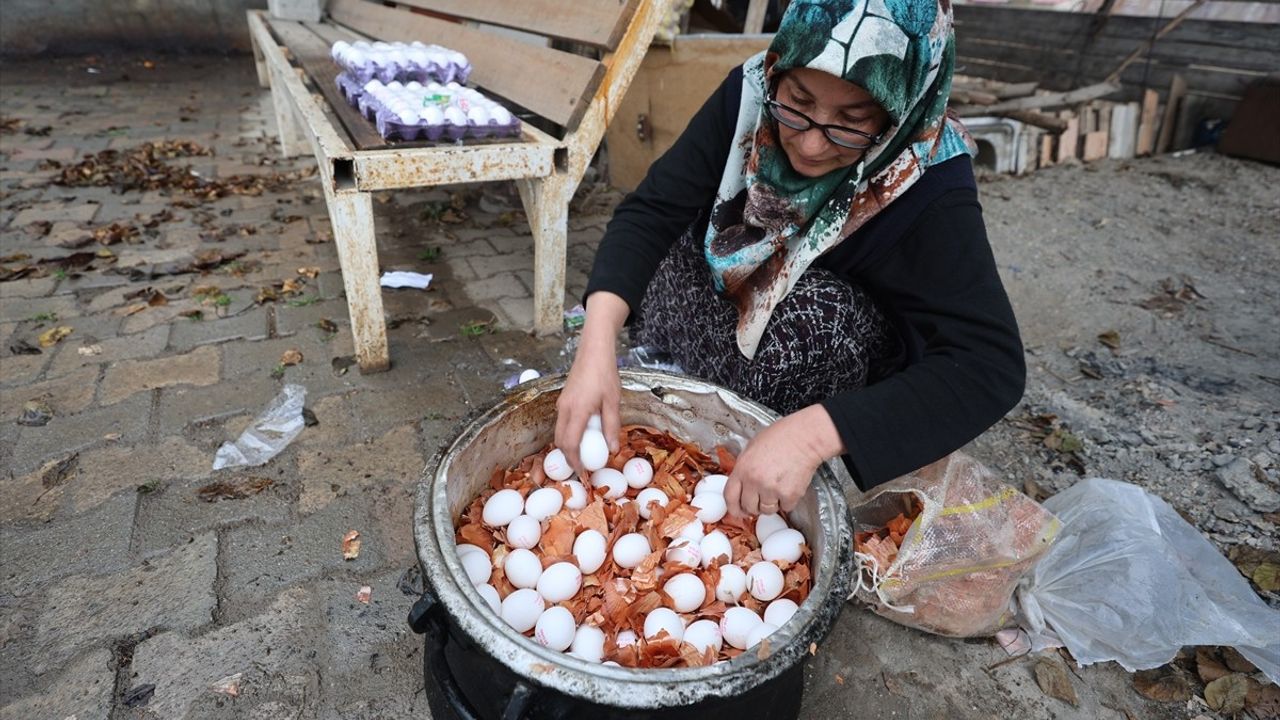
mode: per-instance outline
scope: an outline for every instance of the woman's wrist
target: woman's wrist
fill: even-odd
[[[814,404],[797,411],[793,416],[799,421],[798,426],[804,428],[803,441],[810,452],[823,462],[842,455],[845,451],[844,443],[828,411],[820,404]]]

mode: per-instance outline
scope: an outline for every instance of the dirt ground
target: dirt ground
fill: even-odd
[[[375,206],[383,267],[435,273],[432,293],[386,292],[393,371],[368,377],[348,370],[353,352],[333,238],[310,159],[278,160],[270,95],[256,85],[250,59],[185,59],[148,68],[137,59],[0,67],[6,79],[0,111],[0,266],[55,262],[34,275],[0,281],[0,468],[0,718],[287,718],[426,717],[420,639],[404,627],[415,565],[410,512],[419,470],[467,415],[492,404],[518,367],[563,370],[573,338],[536,339],[518,329],[530,315],[531,239],[510,190],[377,194]],[[1028,388],[1021,404],[968,448],[1011,483],[1041,500],[1089,476],[1128,480],[1167,500],[1239,567],[1270,606],[1279,608],[1280,440],[1280,168],[1202,153],[1059,167],[1020,177],[982,175],[980,191],[991,241],[1027,345]],[[803,718],[1228,719],[1206,705],[1203,677],[1216,663],[1240,669],[1235,657],[1191,649],[1158,673],[1162,698],[1113,663],[1077,668],[1058,653],[1010,660],[991,639],[952,640],[906,629],[851,604],[807,667]],[[261,193],[199,199],[174,191],[50,185],[59,170],[93,153],[163,140],[193,140],[213,153],[168,160],[218,182],[280,174]],[[196,496],[216,478],[209,467],[214,449],[237,434],[285,382],[304,384],[318,423],[263,469],[231,480],[270,478],[265,492],[209,502]],[[593,182],[585,187],[570,216],[568,295],[579,295],[617,193]],[[357,561],[343,561],[336,541],[357,526],[365,545]],[[41,425],[16,425],[24,404],[37,399],[54,414]],[[1073,688],[1074,703],[1045,694],[1044,676]],[[40,349],[38,336],[63,324],[73,333]],[[193,271],[183,266],[212,249],[226,258]],[[114,222],[142,229],[122,242],[111,235]],[[238,698],[212,688],[232,676],[241,684]],[[1269,715],[1255,686],[1250,712],[1258,720]],[[75,252],[97,254],[89,266],[63,262]],[[371,603],[354,600],[361,585],[372,586]],[[294,349],[306,360],[286,367],[283,354]]]

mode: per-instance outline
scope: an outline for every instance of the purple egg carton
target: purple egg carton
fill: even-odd
[[[464,84],[473,68],[464,55],[440,46],[416,43],[376,43],[358,42],[354,45],[340,40],[331,47],[331,57],[360,87],[375,78],[386,84],[397,80],[403,82],[416,81],[424,83],[435,81],[443,84],[453,81]]]
[[[521,121],[513,116],[508,124],[501,124],[491,118],[486,124],[479,124],[469,118],[464,126],[446,122],[433,125],[423,120],[416,124],[406,124],[392,111],[379,105],[375,110],[373,120],[380,135],[387,140],[407,141],[424,140],[433,142],[442,141],[454,142],[465,139],[479,139],[503,137],[518,137],[521,132]]]

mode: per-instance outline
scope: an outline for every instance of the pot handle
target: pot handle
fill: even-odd
[[[429,659],[433,675],[439,683],[448,704],[460,720],[481,720],[465,698],[444,659],[444,648],[450,637],[442,619],[443,608],[438,599],[428,591],[424,591],[411,609],[408,618],[408,624],[415,633],[426,635],[431,646]],[[502,720],[524,720],[537,692],[536,688],[520,679],[512,689],[508,702],[501,716]]]

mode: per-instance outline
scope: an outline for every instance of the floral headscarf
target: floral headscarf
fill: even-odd
[[[769,48],[744,63],[744,84],[734,143],[718,190],[705,240],[705,252],[717,285],[739,308],[738,347],[746,357],[752,358],[774,308],[813,261],[859,228],[918,180],[926,168],[962,154],[973,154],[972,142],[958,120],[946,114],[955,56],[950,0],[798,0],[790,5]],[[813,179],[794,172],[778,142],[775,125],[764,105],[771,85],[781,72],[802,67],[823,71],[864,88],[887,112],[891,122],[881,141],[854,164]]]

